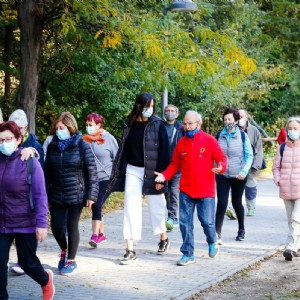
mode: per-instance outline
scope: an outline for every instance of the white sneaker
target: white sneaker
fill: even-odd
[[[19,275],[23,275],[25,274],[24,270],[20,267],[18,263],[16,264],[14,265],[16,266],[11,267],[11,271],[16,274]]]
[[[222,239],[220,237],[217,241],[218,245],[222,245],[223,243],[222,244]]]

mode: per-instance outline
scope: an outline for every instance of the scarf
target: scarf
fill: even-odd
[[[59,140],[58,143],[58,147],[61,152],[62,152],[72,143],[76,136],[76,134],[72,135],[69,139],[62,141],[64,140]]]
[[[93,142],[91,141],[95,141],[99,144],[103,144],[104,143],[104,139],[100,136],[102,136],[104,132],[104,129],[102,128],[100,128],[95,134],[91,135],[88,134],[83,136],[83,140],[89,143]]]

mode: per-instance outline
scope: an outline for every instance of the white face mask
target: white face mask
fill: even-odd
[[[240,127],[244,127],[246,125],[247,121],[243,118],[242,117],[239,121],[239,125]]]
[[[152,116],[153,112],[153,107],[149,107],[151,108],[144,108],[142,112],[143,117],[148,118]]]
[[[96,133],[96,127],[94,126],[86,126],[86,130],[89,135],[92,135]]]
[[[4,142],[1,144],[0,145],[0,150],[2,153],[3,154],[7,156],[11,156],[16,149],[17,149],[17,145],[16,141],[12,141],[10,142]]]

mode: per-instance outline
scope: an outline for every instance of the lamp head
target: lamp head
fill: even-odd
[[[196,4],[191,0],[174,0],[172,4],[168,7],[168,10],[174,12],[189,12],[194,11],[198,9],[197,4]]]

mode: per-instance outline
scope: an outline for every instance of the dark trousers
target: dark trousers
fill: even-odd
[[[54,236],[62,251],[68,250],[68,259],[75,259],[77,252],[80,237],[79,232],[79,223],[81,212],[82,212],[83,204],[80,204],[65,206],[55,204],[50,206],[51,220],[51,226],[52,232]],[[66,214],[67,212],[67,220],[68,242],[64,229],[64,225]]]
[[[101,221],[102,219],[102,208],[105,202],[109,195],[107,191],[107,187],[109,182],[109,180],[99,181],[99,191],[98,195],[97,202],[92,205],[92,220],[97,220]]]
[[[29,276],[39,284],[44,287],[48,283],[49,279],[49,275],[43,268],[39,259],[36,255],[37,246],[36,233],[23,233],[1,234],[0,232],[0,300],[8,299],[7,286],[7,264],[9,260],[9,253],[13,240],[15,240],[19,266],[25,271],[25,273]]]
[[[168,190],[165,194],[165,196],[167,203],[168,217],[173,219],[174,221],[178,221],[179,207],[179,185],[181,174],[182,173],[176,173],[171,180],[168,181]]]
[[[217,200],[216,223],[216,230],[219,238],[221,237],[221,233],[224,219],[228,203],[229,193],[231,189],[231,194],[232,204],[237,216],[239,230],[244,230],[244,208],[242,204],[242,199],[245,188],[247,177],[243,180],[240,180],[236,178],[227,178],[222,175],[216,175],[217,189]]]

